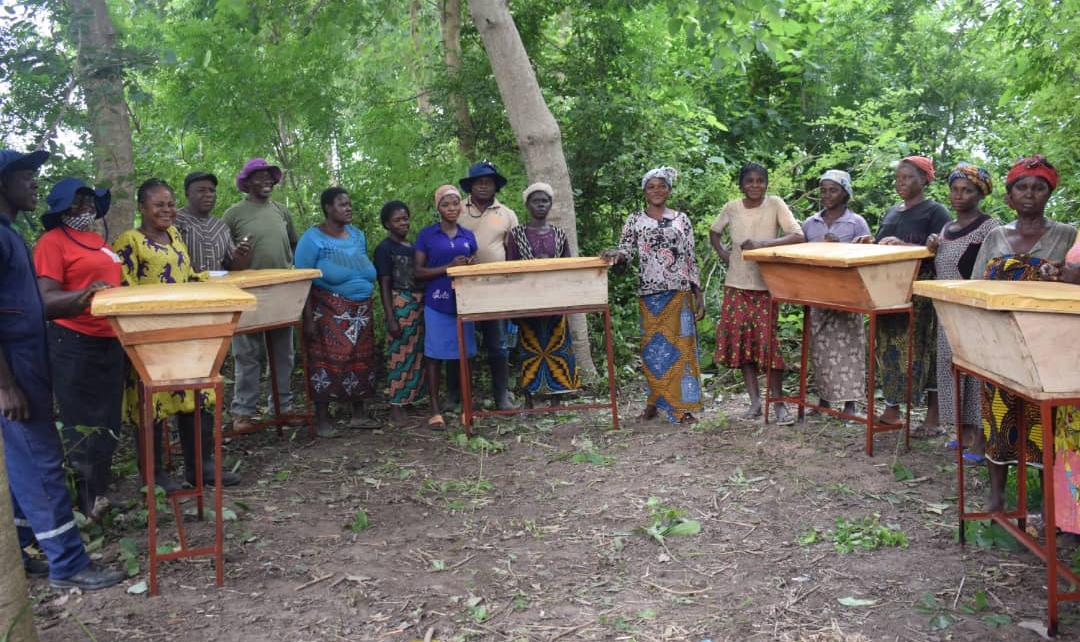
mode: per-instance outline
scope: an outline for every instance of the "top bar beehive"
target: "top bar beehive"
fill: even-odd
[[[241,332],[262,327],[271,327],[297,321],[300,317],[308,296],[313,279],[321,277],[321,271],[316,269],[263,269],[253,270],[232,271],[223,276],[210,278],[212,283],[227,283],[243,289],[254,295],[257,300],[256,308],[241,315],[237,331]]]
[[[452,277],[459,314],[473,314],[526,311],[603,304],[607,304],[607,262],[597,257],[575,257],[498,262],[448,268],[447,274]]]
[[[888,246],[884,245],[822,242],[797,244],[746,251],[742,255],[744,259],[755,261],[771,294],[775,297],[866,309],[887,309],[905,306],[911,301],[912,283],[917,275],[920,260],[933,255],[925,248],[914,246]]]

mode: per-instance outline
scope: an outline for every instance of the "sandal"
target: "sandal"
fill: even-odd
[[[429,418],[427,422],[428,428],[432,430],[440,431],[444,431],[447,429],[446,424],[441,414],[436,414]]]
[[[381,423],[371,418],[351,418],[348,424],[348,428],[353,429],[374,430],[382,427]]]
[[[793,425],[796,421],[796,415],[789,410],[786,405],[780,404],[774,411],[776,424],[781,426],[786,425]]]

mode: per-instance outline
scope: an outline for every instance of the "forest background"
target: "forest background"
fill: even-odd
[[[624,217],[642,205],[638,181],[645,170],[665,163],[680,170],[672,202],[695,220],[702,277],[708,280],[710,320],[718,316],[723,270],[706,242],[708,225],[726,201],[740,196],[734,178],[743,162],[758,161],[770,168],[770,192],[782,196],[801,220],[815,212],[817,179],[826,168],[844,168],[854,178],[853,208],[873,226],[896,198],[891,177],[896,158],[915,153],[932,156],[941,177],[959,160],[987,167],[998,185],[983,209],[1005,221],[1012,217],[1002,200],[1004,174],[1015,159],[1040,151],[1060,168],[1063,179],[1049,206],[1054,219],[1075,220],[1080,126],[1080,32],[1080,1],[878,0],[658,0],[514,0],[509,7],[549,108],[559,124],[571,180],[581,255],[615,246]],[[4,1],[0,35],[0,147],[44,147],[54,155],[41,180],[44,190],[66,175],[98,183],[112,176],[114,219],[129,224],[134,213],[132,186],[153,175],[179,186],[189,170],[212,171],[220,177],[217,214],[242,197],[232,179],[246,158],[263,155],[288,170],[274,197],[291,208],[300,231],[321,220],[317,194],[331,184],[347,188],[371,249],[384,236],[376,215],[384,200],[403,199],[413,209],[413,233],[436,219],[430,198],[436,185],[455,182],[473,161],[489,159],[511,180],[499,198],[526,217],[519,195],[529,180],[481,39],[462,0],[48,0]],[[631,362],[637,336],[633,277],[625,274],[612,280],[619,364]],[[930,195],[947,204],[947,187],[942,179],[931,186]],[[711,363],[711,332],[705,331],[702,357]],[[116,141],[130,138],[130,162]]]

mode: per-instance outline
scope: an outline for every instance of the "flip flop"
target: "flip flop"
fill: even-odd
[[[948,449],[954,449],[958,447],[958,442],[954,439],[944,444],[943,448]],[[966,451],[966,447],[965,445],[965,449]]]
[[[973,462],[975,464],[981,463],[985,461],[985,457],[981,456],[971,453],[965,451],[962,455],[963,459]]]
[[[348,428],[353,429],[374,430],[382,427],[381,423],[373,419],[367,418],[358,419],[354,418],[348,422]]]
[[[429,429],[439,431],[444,431],[447,429],[446,424],[441,414],[436,414],[428,419],[427,424]]]

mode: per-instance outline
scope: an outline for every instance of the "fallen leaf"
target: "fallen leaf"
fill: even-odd
[[[842,598],[838,598],[838,602],[843,605],[852,607],[859,606],[868,606],[877,604],[878,600],[874,599],[874,600],[861,599],[852,597],[844,597]]]
[[[1017,623],[1018,627],[1032,631],[1039,635],[1039,636],[1045,640],[1052,640],[1047,634],[1046,623],[1042,621],[1034,620],[1024,620]]]
[[[127,589],[127,593],[137,595],[145,593],[148,589],[147,583],[144,579],[134,584]]]

